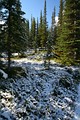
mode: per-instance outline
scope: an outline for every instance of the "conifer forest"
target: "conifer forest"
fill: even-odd
[[[80,120],[80,0],[59,0],[59,4],[58,21],[56,21],[56,6],[53,5],[53,10],[51,18],[51,22],[52,23],[48,24],[47,15],[47,0],[44,0],[44,8],[40,12],[40,16],[36,18],[31,15],[31,20],[23,16],[28,13],[22,10],[22,5],[20,0],[0,0],[0,120]],[[27,8],[27,3],[26,6]]]

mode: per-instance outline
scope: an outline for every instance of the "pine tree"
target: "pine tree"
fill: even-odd
[[[31,24],[31,34],[30,32],[31,35],[32,47],[33,48],[35,49],[35,42],[36,30],[36,22],[34,16],[31,21],[32,21]]]
[[[2,22],[1,20],[0,22],[0,57],[3,50],[4,52],[3,41],[4,43],[3,39],[4,37],[2,25],[3,27]]]
[[[46,4],[46,0],[45,0],[44,7],[44,13],[43,17],[42,30],[42,36],[41,43],[42,47],[46,48],[46,44],[48,35],[48,30],[47,19],[46,15],[47,16]]]
[[[61,58],[63,63],[70,64],[74,64],[76,60],[80,60],[80,46],[79,48],[80,44],[80,34],[79,36],[80,30],[80,1],[76,0],[72,1],[74,0],[66,0],[65,2],[65,6],[63,19],[62,32],[62,33],[60,37],[62,43],[60,45],[61,49],[62,47],[62,51]]]
[[[4,39],[3,27],[2,29],[3,24],[1,20],[0,23],[0,65],[2,63],[1,59],[2,55],[2,52],[6,51],[5,50],[4,43],[3,39]]]
[[[27,37],[27,48],[29,48],[30,40],[30,31],[29,24],[29,20],[26,20],[25,25],[25,29]]]
[[[56,31],[57,33],[57,28],[56,24],[55,15],[56,13],[55,8],[54,6],[54,10],[52,14],[52,18],[51,29],[51,37],[53,41],[53,43],[52,43],[55,48],[57,35]]]
[[[40,13],[40,21],[38,29],[39,33],[39,38],[38,43],[39,47],[41,47],[42,35],[42,31],[43,21],[42,10]]]
[[[25,27],[26,21],[23,17],[24,13],[25,14],[21,9],[21,5],[20,0],[16,0],[16,4],[15,8],[16,14],[14,16],[13,20],[17,22],[14,23],[14,27],[13,32],[15,29],[16,33],[15,31],[14,36],[15,41],[12,41],[16,43],[15,44],[16,46],[14,46],[13,49],[14,51],[15,47],[16,47],[16,51],[16,52],[20,52],[21,53],[26,50],[27,46],[26,47],[27,43],[27,39],[26,26]]]
[[[56,27],[55,14],[55,8],[54,6],[54,10],[52,14],[52,20],[51,27],[48,31],[48,36],[46,44],[46,55],[44,59],[44,64],[47,69],[51,68],[50,67],[50,61],[52,57],[53,56],[54,56],[53,50],[55,46],[56,42]]]
[[[2,9],[4,8],[3,5],[3,1],[0,1],[0,55],[3,54],[1,53],[5,51],[5,44],[4,39],[5,41],[5,33],[6,33],[5,29],[5,25],[6,25],[4,21],[3,16],[5,16],[3,13]]]
[[[36,49],[39,48],[40,44],[39,37],[39,24],[38,19],[37,17],[36,29],[36,36],[35,41],[36,39],[35,43],[36,41],[36,47],[35,45]]]
[[[33,18],[31,14],[31,25],[29,33],[29,45],[28,43],[29,48],[33,48],[33,44],[32,31],[32,20]]]
[[[61,44],[62,44],[61,38],[60,38],[62,31],[63,17],[63,9],[64,11],[63,7],[64,5],[63,0],[60,0],[59,13],[58,18],[57,31],[57,44],[56,42],[57,46],[56,44],[57,51],[56,49],[58,55],[61,54],[62,49],[60,45]]]
[[[62,26],[63,14],[63,8],[64,4],[63,0],[60,0],[60,4],[59,11],[58,21],[58,25],[59,29],[58,27],[59,31],[60,32],[61,32]]]
[[[5,33],[5,37],[4,40],[5,44],[5,48],[7,52],[8,58],[8,73],[10,70],[11,58],[11,54],[14,52],[19,52],[24,50],[26,41],[26,36],[24,30],[25,32],[24,25],[25,22],[22,16],[24,13],[25,12],[21,11],[21,4],[19,0],[2,0],[1,3],[2,9],[0,10],[4,13],[1,14],[3,14],[2,21],[5,21],[3,25],[4,31],[3,29],[3,33]]]
[[[50,61],[52,57],[53,46],[52,42],[53,44],[53,40],[51,36],[51,31],[49,29],[48,36],[46,44],[46,53],[44,57],[44,66],[46,69],[50,69]]]
[[[34,30],[35,28],[34,34],[35,32],[34,39],[34,48],[36,54],[37,51],[37,41],[38,37],[37,39],[38,35],[38,31],[37,26],[38,28],[38,24],[35,20],[34,24],[35,22]]]

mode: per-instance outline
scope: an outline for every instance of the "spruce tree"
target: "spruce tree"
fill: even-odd
[[[65,6],[63,18],[62,33],[60,37],[62,44],[61,42],[60,46],[62,50],[61,58],[63,63],[68,64],[73,64],[77,61],[80,60],[80,34],[79,36],[80,30],[80,1],[76,0],[72,1],[74,0],[66,0],[65,2]]]
[[[26,49],[27,48],[26,44],[27,46],[27,38],[26,27],[25,23],[26,25],[26,21],[23,17],[24,13],[25,14],[21,9],[21,5],[20,0],[16,0],[16,4],[15,8],[16,14],[14,15],[14,19],[13,19],[15,23],[14,22],[14,27],[13,32],[15,29],[16,32],[14,34],[14,40],[16,40],[12,42],[15,42],[15,46],[13,47],[13,51],[15,48],[14,47],[16,47],[16,53],[17,52],[23,53]]]
[[[40,44],[39,37],[39,24],[38,19],[37,17],[36,29],[36,35],[35,40],[36,44],[35,47],[38,48],[39,48]]]
[[[7,52],[8,58],[8,72],[10,71],[11,57],[12,53],[15,52],[19,52],[24,50],[25,47],[26,49],[25,45],[26,41],[25,37],[26,39],[24,32],[25,31],[24,26],[25,21],[24,20],[22,16],[24,13],[25,12],[21,11],[21,4],[19,0],[2,0],[1,3],[2,8],[1,10],[3,15],[2,20],[3,21],[5,21],[3,25],[4,31],[3,29],[3,33],[5,33],[5,37],[4,40],[5,44],[5,48]]]
[[[44,66],[46,69],[50,69],[50,61],[52,57],[53,45],[53,40],[51,36],[51,31],[49,29],[48,36],[46,44],[46,53],[44,57]]]
[[[2,21],[0,21],[0,57],[3,50],[4,51],[3,43],[4,41],[3,42],[4,37],[3,30],[2,25],[3,27]]]
[[[61,32],[62,26],[63,14],[63,8],[64,4],[63,0],[60,0],[59,12],[58,19],[58,25],[59,29],[58,27],[60,34]]]
[[[44,5],[44,13],[43,17],[42,30],[42,36],[41,43],[42,47],[46,48],[46,44],[48,35],[48,30],[47,19],[46,15],[47,16],[46,4],[46,0],[45,0]]]
[[[29,45],[28,43],[29,48],[33,48],[33,44],[32,31],[32,19],[33,19],[31,14],[31,25],[29,33]]]
[[[29,48],[30,40],[30,31],[29,24],[29,20],[26,20],[25,25],[25,30],[27,37],[27,50]]]
[[[63,7],[64,5],[63,4],[63,0],[60,0],[59,13],[58,18],[57,31],[57,39],[56,46],[57,50],[56,50],[58,55],[60,55],[62,51],[62,49],[60,45],[61,43],[62,45],[61,37],[60,37],[62,32],[62,28],[63,20],[63,9],[64,11]]]
[[[35,42],[36,30],[36,22],[34,16],[31,21],[32,21],[31,24],[31,34],[30,32],[31,35],[32,47],[33,48],[35,49]]]
[[[52,18],[51,29],[51,37],[53,41],[52,43],[55,48],[56,43],[57,33],[55,32],[57,32],[56,28],[57,28],[56,24],[55,15],[56,13],[55,8],[54,6],[54,10],[52,14]]]
[[[38,29],[39,33],[39,38],[38,43],[39,47],[41,47],[42,35],[42,31],[43,21],[42,10],[40,13],[40,21]]]
[[[3,27],[3,23],[4,22],[0,21],[0,65],[2,63],[1,59],[2,55],[2,52],[6,51],[5,50],[4,41],[3,38],[4,40],[4,35],[2,25]]]
[[[6,47],[5,44],[7,35],[6,28],[6,22],[5,21],[6,17],[6,13],[1,10],[4,9],[4,5],[2,5],[6,3],[2,1],[0,1],[0,55],[3,54],[1,53],[6,51]]]

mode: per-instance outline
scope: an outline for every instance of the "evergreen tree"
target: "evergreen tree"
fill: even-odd
[[[76,60],[80,60],[80,34],[79,36],[80,32],[80,1],[76,0],[72,1],[74,0],[66,0],[65,2],[65,6],[63,19],[62,32],[61,37],[60,35],[61,42],[60,46],[62,51],[61,58],[63,63],[70,64],[76,63],[75,62]]]
[[[62,44],[60,36],[61,36],[62,30],[63,17],[63,9],[64,11],[63,7],[64,5],[63,4],[63,0],[60,0],[59,12],[58,19],[57,32],[57,46],[56,44],[57,52],[58,56],[60,54],[62,50],[60,49],[62,49],[60,45],[61,44]]]
[[[3,45],[4,43],[3,39],[4,37],[2,26],[2,21],[0,21],[0,65],[1,63],[1,56],[3,51],[4,53],[4,49],[5,49]]]
[[[56,34],[57,30],[56,27],[57,29],[55,18],[55,13],[56,15],[55,11],[55,7],[54,6],[54,10],[52,14],[52,18],[51,29],[51,37],[53,42],[52,43],[55,48],[56,43],[57,33]]]
[[[29,45],[28,43],[29,48],[33,48],[33,44],[32,31],[32,19],[33,19],[31,14],[31,24],[29,34]]]
[[[53,46],[52,41],[53,43],[53,40],[51,36],[51,30],[48,34],[47,42],[46,43],[46,53],[44,57],[44,67],[47,69],[51,68],[50,67],[50,61],[52,57]]]
[[[34,49],[36,54],[37,50],[37,44],[38,46],[37,42],[38,36],[38,31],[37,26],[38,28],[38,22],[37,24],[38,20],[37,22],[35,20],[34,24],[35,22],[34,30],[35,28],[34,34],[35,32],[34,37]]]
[[[36,22],[34,17],[32,18],[31,29],[31,35],[32,47],[33,48],[35,49],[35,42],[36,30]]]
[[[4,14],[3,13],[2,9],[4,8],[2,4],[3,2],[4,1],[0,1],[0,56],[1,54],[1,53],[5,51],[5,47],[4,43],[5,31],[6,33],[5,28],[5,23],[4,20],[6,19],[3,19]]]
[[[7,52],[8,58],[8,73],[10,70],[11,58],[11,54],[14,52],[19,52],[24,50],[26,41],[25,37],[26,39],[24,32],[25,34],[24,29],[25,31],[24,26],[24,24],[25,22],[22,16],[24,13],[25,12],[21,11],[21,4],[19,0],[2,0],[0,4],[2,9],[1,10],[3,17],[2,16],[2,21],[5,21],[2,27],[3,27],[3,32],[5,35],[4,41],[5,45],[5,48]]]
[[[39,38],[38,43],[39,47],[41,47],[42,35],[42,31],[43,21],[42,10],[40,13],[40,21],[38,29],[39,33]]]
[[[39,48],[40,44],[39,41],[40,43],[39,38],[39,25],[38,18],[37,18],[36,31],[35,42],[36,44],[35,45],[36,49]]]
[[[54,10],[52,14],[52,21],[50,30],[48,30],[48,36],[46,44],[46,51],[47,49],[44,63],[45,67],[47,67],[48,70],[50,67],[50,61],[52,57],[53,56],[54,56],[53,50],[55,46],[56,42],[56,27],[55,14],[55,8],[54,6]]]
[[[29,24],[29,20],[26,20],[25,25],[25,29],[27,37],[27,48],[29,48],[30,40],[30,31]]]
[[[26,48],[27,42],[27,38],[26,27],[25,23],[26,25],[26,20],[22,17],[25,13],[21,10],[21,5],[20,0],[16,0],[16,4],[15,9],[16,13],[14,19],[16,22],[15,21],[13,32],[15,28],[16,33],[14,33],[15,45],[17,46],[13,46],[16,47],[16,52],[21,52],[22,53],[26,50],[27,46]],[[12,49],[14,50],[15,48]],[[16,37],[17,37],[17,38],[16,39]]]
[[[59,29],[58,27],[60,33],[62,32],[61,29],[62,31],[62,26],[63,14],[63,6],[64,6],[63,2],[64,4],[63,0],[60,0],[60,5],[59,10],[58,21],[58,25]]]
[[[46,4],[46,0],[45,0],[44,7],[44,13],[43,17],[42,30],[42,36],[41,43],[42,47],[45,47],[46,49],[46,45],[48,34],[48,30],[47,19],[46,15],[47,17]]]
[[[2,26],[2,21],[0,21],[0,57],[3,49],[4,52],[3,41],[4,43],[3,39],[4,37],[2,36],[4,36],[2,27],[3,25]]]

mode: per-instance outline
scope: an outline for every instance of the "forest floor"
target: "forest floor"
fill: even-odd
[[[18,71],[16,75],[16,72],[14,72],[11,78],[9,78],[3,79],[6,77],[1,78],[0,83],[0,120],[80,120],[79,111],[80,111],[79,107],[80,103],[79,98],[79,92],[80,90],[78,86],[79,86],[77,80],[79,80],[80,78],[80,69],[79,67],[69,66],[71,67],[63,66],[53,61],[51,61],[51,64],[50,69],[45,69],[44,67],[44,63],[39,59],[43,56],[41,55],[31,55],[26,58],[16,59],[14,59],[11,65],[14,68],[18,68]],[[7,77],[6,73],[3,72],[3,75]],[[78,112],[78,116],[77,114]]]

